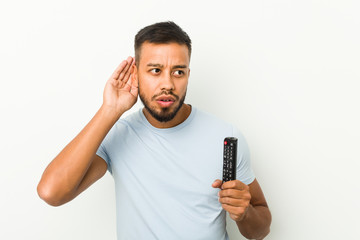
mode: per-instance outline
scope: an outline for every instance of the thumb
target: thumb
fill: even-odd
[[[217,179],[213,182],[212,187],[215,188],[220,188],[222,184],[222,181],[218,179]]]

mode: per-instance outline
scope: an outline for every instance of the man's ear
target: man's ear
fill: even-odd
[[[133,71],[131,77],[132,79],[130,80],[135,81],[137,82],[138,78],[138,70],[136,65],[135,64],[131,67],[133,67]]]
[[[136,75],[137,73],[137,69],[138,71],[136,64],[134,63],[132,67],[133,67],[133,74]]]

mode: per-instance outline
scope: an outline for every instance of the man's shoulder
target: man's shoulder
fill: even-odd
[[[119,132],[126,131],[127,131],[132,128],[137,128],[138,126],[141,122],[141,117],[139,113],[139,110],[136,110],[132,112],[122,116],[116,122],[110,130],[108,134],[109,135],[115,134],[116,136]]]
[[[121,117],[118,121],[119,123],[124,124],[131,124],[141,120],[141,116],[140,113],[141,109],[138,109],[133,111],[129,113],[128,113],[123,117]]]

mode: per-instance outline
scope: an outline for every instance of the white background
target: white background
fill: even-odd
[[[360,126],[359,102],[360,78],[360,6],[358,1],[291,1],[287,0],[239,1],[83,1],[15,0],[0,2],[0,122],[1,158],[0,239],[35,239],[39,240],[86,239],[116,239],[114,183],[109,173],[76,199],[62,207],[52,208],[39,199],[36,192],[37,184],[45,167],[90,120],[101,105],[103,89],[106,81],[118,64],[129,55],[133,55],[133,37],[142,27],[159,21],[172,20],[179,24],[193,40],[193,53],[191,61],[191,74],[186,102],[205,110],[233,123],[243,132],[249,143],[254,171],[263,189],[273,216],[271,232],[267,239],[285,240],[310,239],[354,239],[358,237],[359,215]],[[243,239],[230,219],[228,229],[232,239]],[[134,109],[141,107],[140,102]]]

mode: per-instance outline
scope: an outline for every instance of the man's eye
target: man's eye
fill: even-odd
[[[154,68],[156,69],[151,69],[152,74],[153,73],[157,73],[156,74],[160,72],[160,69]]]
[[[180,70],[176,70],[175,72],[174,70],[174,75],[176,76],[180,76],[184,75],[184,71]]]

